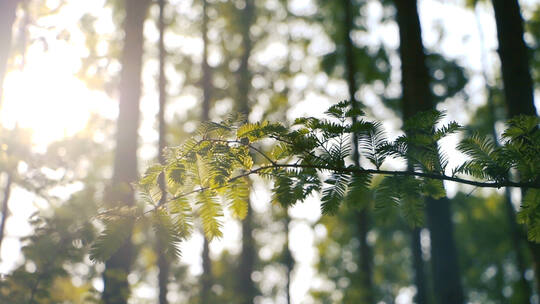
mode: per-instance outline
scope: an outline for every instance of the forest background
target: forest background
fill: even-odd
[[[130,241],[108,256],[105,263],[91,261],[88,254],[105,223],[97,215],[118,202],[135,205],[143,199],[122,188],[137,180],[151,163],[164,162],[163,147],[179,145],[193,133],[201,121],[221,121],[234,112],[246,113],[249,121],[291,121],[302,116],[323,117],[327,107],[354,96],[368,117],[382,122],[391,139],[403,134],[402,117],[434,107],[447,113],[441,123],[456,121],[465,127],[465,134],[477,133],[500,142],[505,120],[519,114],[536,115],[533,95],[538,96],[540,73],[540,5],[534,1],[325,1],[81,1],[3,0],[0,6],[1,153],[2,221],[0,228],[0,299],[9,303],[169,303],[538,303],[538,248],[525,237],[525,227],[516,223],[515,212],[521,209],[521,192],[519,188],[492,190],[444,182],[448,197],[447,209],[433,213],[427,201],[426,223],[414,229],[399,215],[378,212],[372,202],[362,211],[344,205],[335,216],[321,215],[321,195],[317,194],[287,209],[272,203],[272,184],[254,177],[246,217],[225,210],[222,237],[211,241],[202,233],[204,226],[195,218],[192,235],[180,243],[181,258],[171,258],[151,220],[142,221],[130,231]],[[455,147],[463,134],[453,134],[440,143],[449,156],[450,169],[466,159]],[[510,52],[509,67],[519,67],[505,74],[505,45]],[[413,38],[417,17],[422,31],[421,40]],[[406,163],[393,160],[388,168],[406,169]],[[427,57],[412,57],[420,49],[423,45]],[[431,92],[423,95],[422,82]],[[511,41],[504,39],[505,31],[510,32]]]

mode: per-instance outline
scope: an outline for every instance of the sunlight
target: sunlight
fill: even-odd
[[[83,129],[92,113],[97,111],[108,116],[114,116],[115,107],[113,103],[103,104],[107,99],[105,94],[89,90],[82,81],[73,76],[80,62],[79,55],[74,53],[66,42],[56,42],[48,47],[55,48],[53,52],[45,52],[38,46],[34,46],[29,49],[27,56],[27,66],[22,70],[12,70],[5,79],[3,109],[0,117],[5,127],[12,127],[16,124],[21,127],[32,129],[34,143],[44,145],[51,142],[74,134]]]

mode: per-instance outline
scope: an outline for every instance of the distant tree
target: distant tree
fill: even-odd
[[[238,72],[237,87],[238,85],[238,101],[235,106],[239,113],[246,115],[246,120],[250,112],[250,89],[252,81],[252,77],[249,65],[252,49],[252,41],[250,35],[251,26],[256,19],[255,0],[246,0],[243,8],[239,10],[238,18],[240,23],[242,42],[241,46],[242,50]],[[256,287],[251,277],[254,270],[257,256],[255,240],[252,235],[253,231],[254,219],[251,203],[248,196],[247,203],[247,209],[246,216],[242,222],[242,246],[238,268],[237,276],[238,304],[248,304],[253,302],[257,292]]]
[[[165,65],[167,56],[165,48],[165,43],[164,39],[166,26],[164,12],[165,14],[166,0],[158,0],[159,13],[157,22],[159,31],[158,54],[159,65],[158,78],[158,91],[159,99],[158,122],[158,162],[165,165],[165,150],[167,143],[166,137],[167,127],[165,120],[165,115],[167,96],[166,88],[167,82],[165,72]],[[157,242],[158,266],[158,284],[159,292],[158,296],[159,304],[168,304],[167,298],[171,259],[165,252],[166,244],[162,244],[167,241],[165,241],[158,238]],[[159,179],[159,186],[161,193],[161,202],[164,203],[167,199],[166,182],[163,174]]]
[[[430,85],[430,80],[421,35],[421,28],[417,8],[416,0],[394,1],[397,11],[397,18],[400,35],[400,56],[402,63],[401,68],[402,72],[403,116],[404,120],[408,120],[421,111],[426,111],[434,108]],[[450,201],[443,195],[438,199],[426,198],[426,211],[427,223],[430,231],[431,247],[431,255],[433,271],[433,279],[437,303],[463,303],[465,299],[461,284],[461,278],[453,231],[453,226],[451,218]],[[410,130],[404,129],[410,136],[414,136],[414,129]],[[436,145],[424,148],[439,150]],[[423,301],[425,301],[425,295],[422,295]]]
[[[111,191],[107,199],[112,207],[133,207],[135,203],[133,191],[130,184],[138,179],[137,166],[138,128],[139,122],[139,101],[141,93],[141,78],[143,47],[143,25],[150,0],[143,0],[131,1],[124,1],[126,16],[124,23],[125,37],[122,55],[122,69],[120,77],[120,89],[119,112],[116,137],[116,148]],[[103,276],[104,286],[102,297],[104,304],[113,303],[117,304],[126,303],[130,293],[127,279],[135,254],[130,238],[126,237],[117,251],[107,259]],[[131,235],[132,225],[128,223],[123,227],[127,236]]]
[[[492,0],[497,28],[497,36],[499,44],[498,51],[499,57],[501,61],[501,68],[504,87],[504,93],[508,119],[520,115],[532,115],[536,117],[537,113],[534,102],[534,94],[533,83],[530,71],[530,54],[524,40],[524,27],[518,0],[500,1],[502,0]],[[528,243],[529,247],[534,263],[534,268],[536,279],[537,289],[540,290],[540,245],[533,243]],[[526,198],[526,192],[522,190],[522,196]],[[526,201],[524,199],[523,204],[525,208]]]

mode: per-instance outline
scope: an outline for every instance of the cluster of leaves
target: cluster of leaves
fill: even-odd
[[[404,134],[393,141],[388,140],[380,123],[362,118],[363,113],[348,102],[341,102],[331,107],[326,113],[328,117],[324,119],[310,117],[297,119],[292,127],[276,122],[238,123],[239,119],[232,117],[220,123],[208,122],[201,125],[196,134],[182,145],[168,150],[167,163],[151,166],[139,182],[139,189],[151,209],[137,215],[153,213],[159,234],[175,246],[191,232],[193,214],[197,214],[208,238],[221,237],[221,218],[226,206],[234,216],[241,219],[246,215],[250,175],[256,175],[273,181],[273,201],[286,208],[304,199],[314,192],[321,192],[321,206],[323,214],[334,214],[344,201],[359,209],[366,207],[370,200],[360,199],[373,193],[376,210],[384,212],[397,207],[410,225],[422,225],[423,196],[438,198],[446,196],[442,181],[447,180],[484,187],[529,186],[520,215],[521,221],[529,226],[530,240],[540,241],[539,205],[540,201],[538,176],[540,137],[537,117],[520,117],[510,121],[504,134],[505,144],[497,148],[487,140],[475,135],[463,139],[457,148],[472,159],[452,171],[452,175],[446,175],[447,157],[440,149],[438,143],[441,139],[460,130],[460,126],[454,122],[438,127],[444,114],[437,111],[424,112],[405,123]],[[407,161],[410,169],[403,171],[381,170],[387,158],[399,158]],[[351,159],[351,138],[357,139],[361,158],[366,167],[356,167]],[[159,176],[164,176],[170,198],[162,199],[158,184]],[[509,176],[513,168],[520,173],[521,182],[510,181]],[[385,176],[379,183],[372,182],[374,174]],[[461,178],[457,174],[467,174],[482,181]],[[106,256],[94,254],[95,258],[102,259]],[[171,252],[178,253],[177,249],[171,248]]]

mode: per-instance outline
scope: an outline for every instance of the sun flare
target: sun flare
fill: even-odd
[[[104,93],[89,90],[81,80],[74,76],[80,60],[71,52],[67,46],[58,46],[58,51],[45,53],[32,49],[28,52],[26,68],[20,70],[14,69],[6,76],[4,88],[4,96],[1,114],[1,119],[4,125],[8,127],[18,126],[24,128],[32,129],[33,141],[37,144],[46,144],[74,134],[83,129],[92,113],[107,107],[99,107],[107,99]]]

